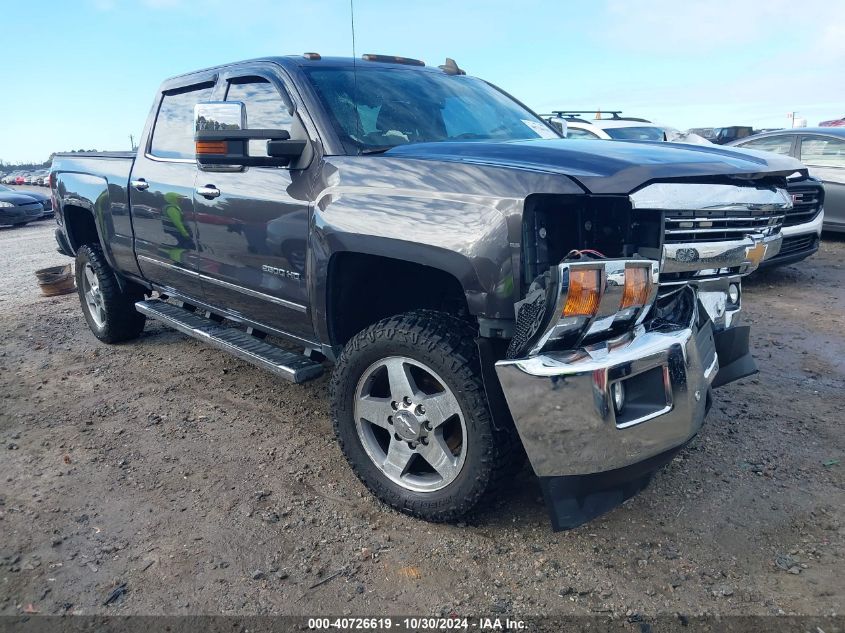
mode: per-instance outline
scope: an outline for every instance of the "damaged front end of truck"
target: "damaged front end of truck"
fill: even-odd
[[[496,362],[496,372],[512,416],[532,466],[540,481],[555,530],[572,528],[608,511],[646,486],[655,470],[666,463],[698,432],[711,405],[713,389],[758,371],[749,351],[749,327],[736,324],[742,299],[741,278],[780,250],[782,220],[792,205],[782,176],[649,183],[628,195],[529,196],[523,214],[521,277],[528,290],[516,305],[516,325],[505,359]]]

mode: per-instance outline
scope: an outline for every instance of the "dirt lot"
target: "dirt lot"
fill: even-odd
[[[49,299],[38,296],[32,269],[65,259],[54,252],[51,223],[0,231],[0,271],[5,282],[0,293],[0,442],[0,612],[164,614],[207,613],[242,614],[491,614],[684,613],[828,615],[842,611],[845,528],[845,437],[842,424],[845,396],[845,239],[828,239],[812,260],[757,277],[746,285],[745,306],[761,374],[717,391],[716,404],[701,435],[656,477],[650,488],[608,515],[572,532],[551,533],[535,480],[527,468],[495,505],[457,525],[431,525],[393,512],[368,495],[349,470],[334,441],[328,417],[326,379],[291,387],[252,367],[153,323],[138,342],[112,347],[98,343],[85,326],[75,295]],[[107,607],[103,601],[122,582],[127,591]]]

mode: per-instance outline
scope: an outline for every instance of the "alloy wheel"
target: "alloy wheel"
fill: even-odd
[[[391,356],[379,360],[368,367],[360,378],[355,393],[354,416],[357,433],[367,454],[374,464],[387,478],[406,489],[418,492],[432,492],[446,487],[458,477],[465,461],[467,448],[466,422],[457,399],[449,387],[432,369],[413,359],[401,356]]]
[[[93,268],[90,263],[86,263],[83,273],[83,291],[90,315],[98,328],[102,328],[105,324],[106,314],[104,299],[100,288],[99,281]]]

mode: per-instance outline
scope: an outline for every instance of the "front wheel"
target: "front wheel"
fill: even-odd
[[[143,299],[143,292],[131,285],[122,291],[114,272],[108,264],[100,247],[96,245],[84,245],[77,251],[76,264],[76,283],[84,315],[90,329],[99,340],[108,343],[115,343],[136,338],[144,328],[146,317],[135,310],[135,302]]]
[[[455,520],[473,508],[479,501],[498,487],[522,453],[514,429],[495,429],[486,400],[472,327],[450,315],[429,311],[415,311],[383,320],[359,333],[347,344],[334,370],[331,386],[333,422],[343,452],[357,476],[380,499],[401,511],[432,521]]]

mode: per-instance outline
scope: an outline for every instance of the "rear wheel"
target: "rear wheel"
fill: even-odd
[[[335,431],[345,456],[358,477],[379,499],[404,512],[435,522],[458,519],[501,484],[523,454],[513,428],[497,429],[492,422],[482,381],[474,331],[467,323],[446,314],[429,311],[416,311],[383,320],[359,333],[347,344],[335,368],[331,385],[332,410]]]
[[[76,283],[84,315],[91,330],[98,339],[108,343],[115,343],[132,339],[140,335],[145,325],[146,317],[135,310],[135,302],[143,299],[143,290],[133,285],[122,290],[113,271],[107,263],[100,247],[96,245],[84,245],[78,249],[76,260]]]

